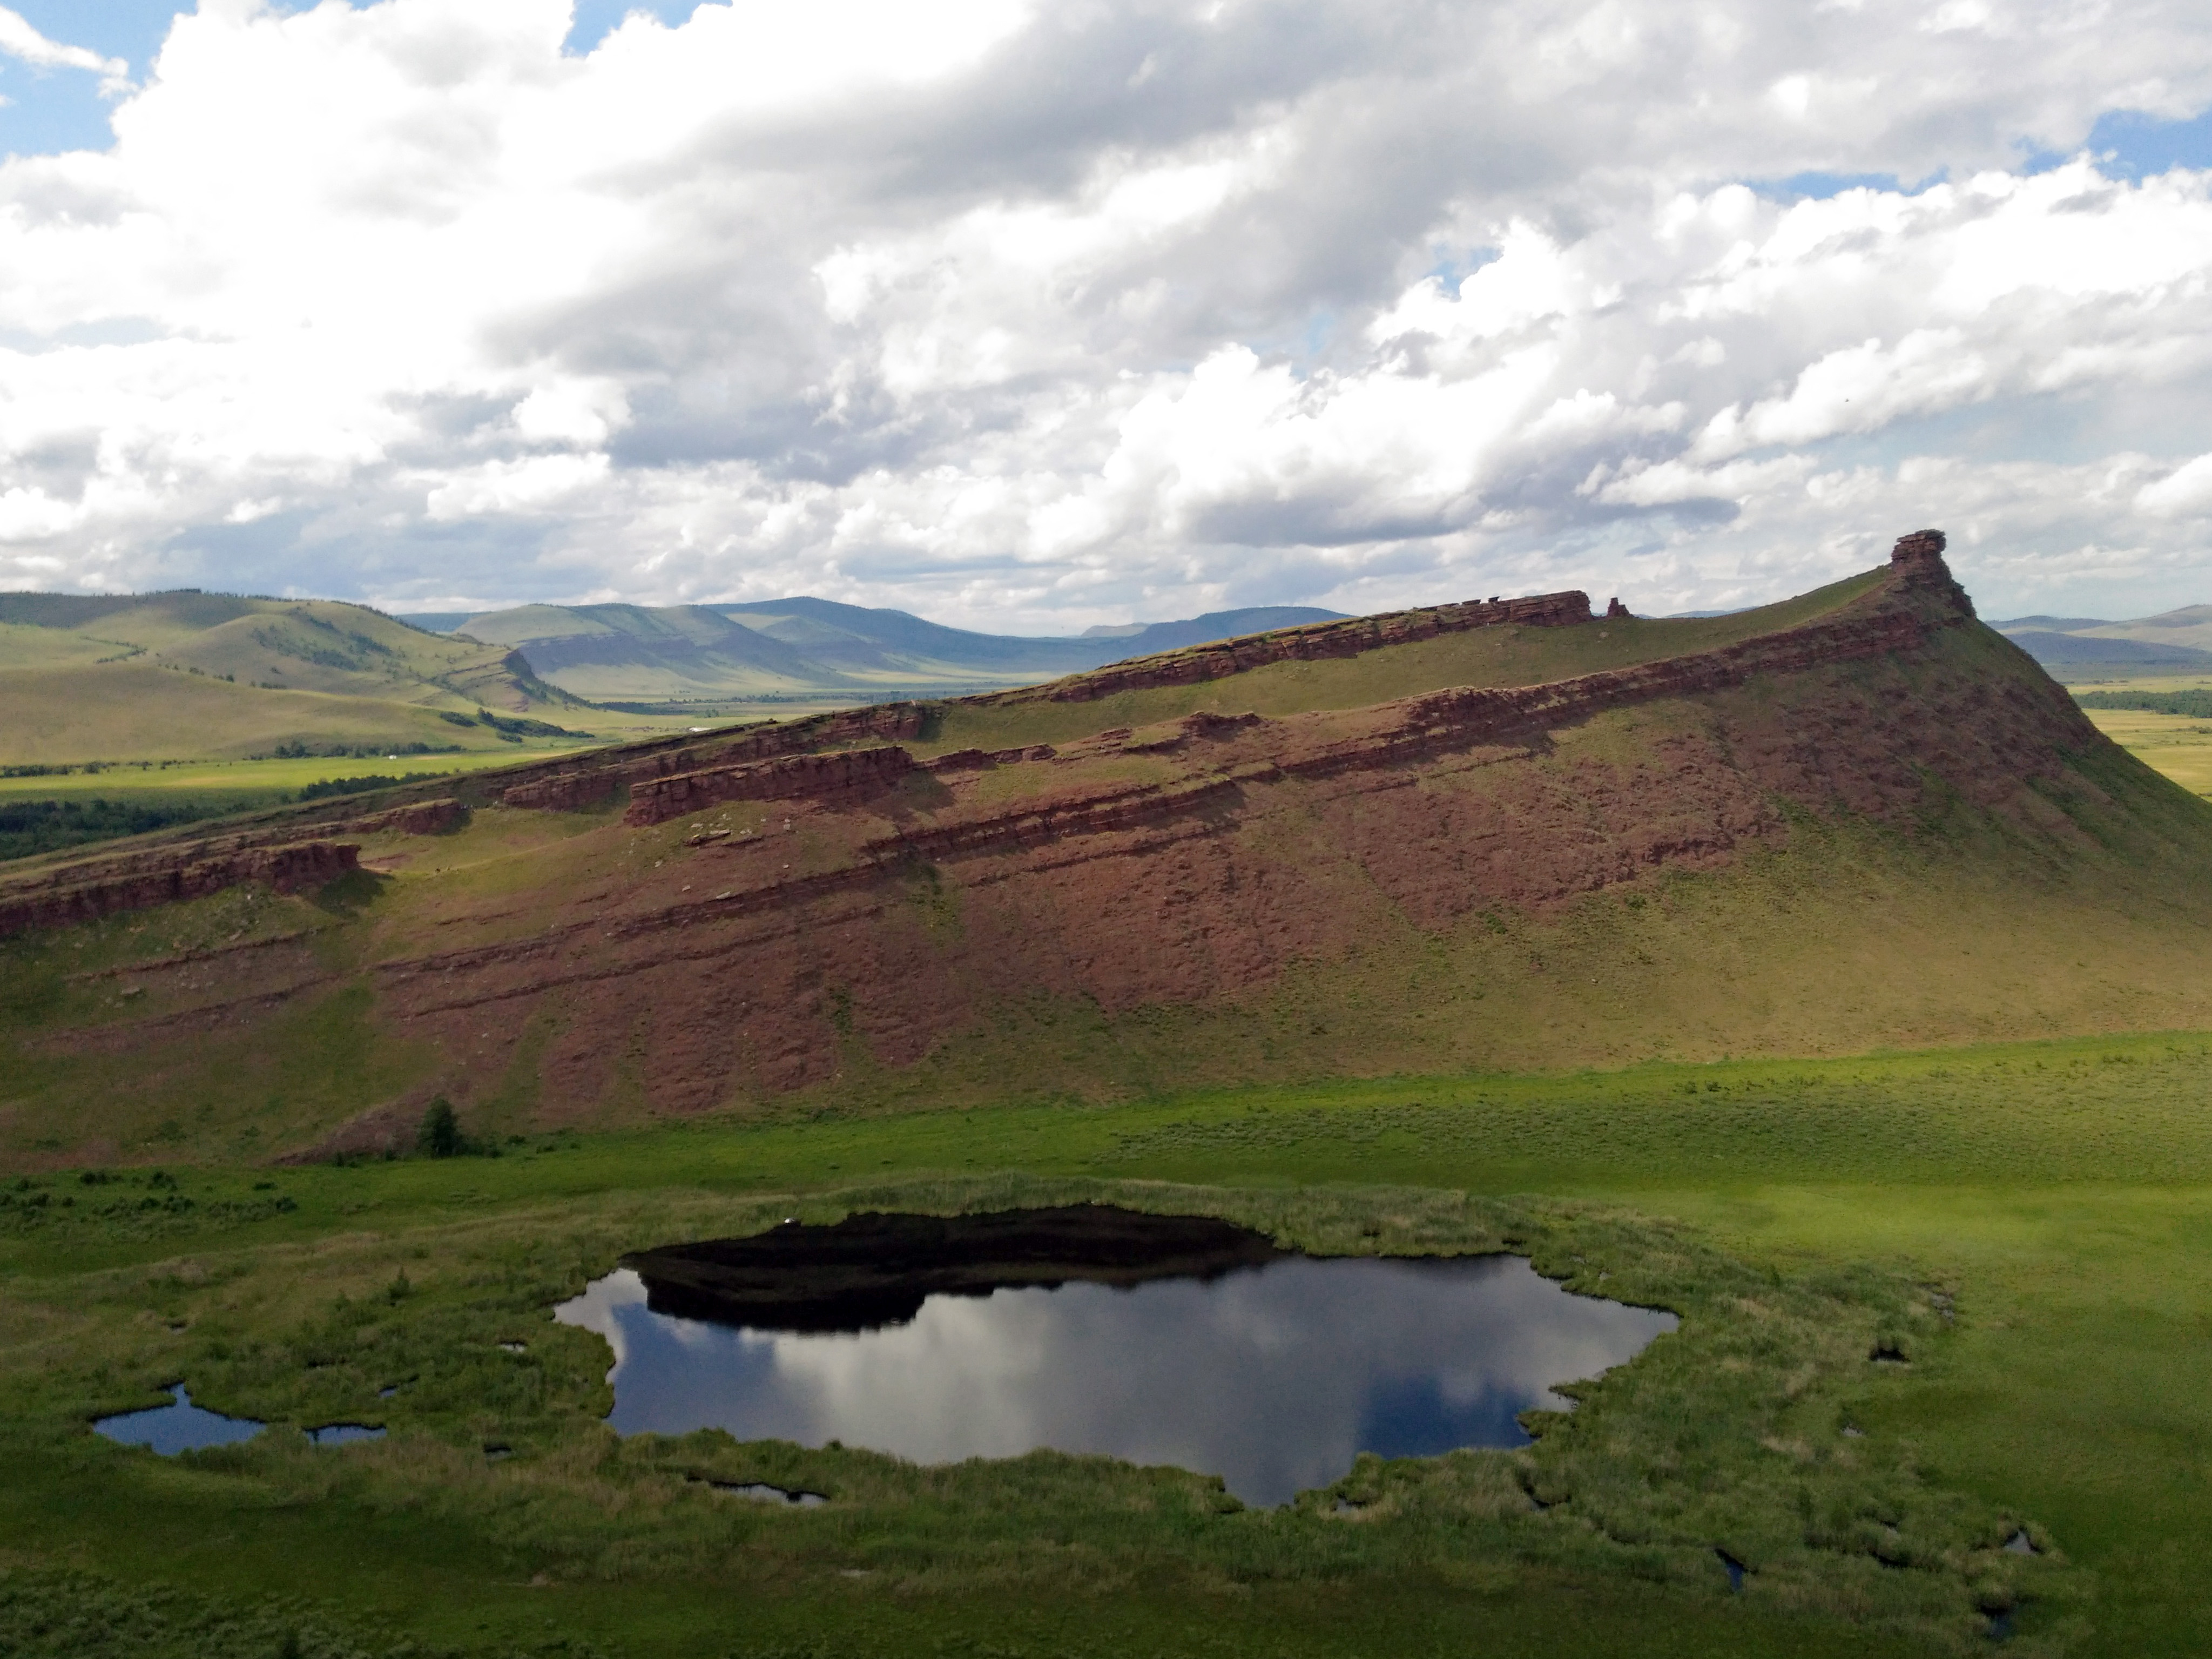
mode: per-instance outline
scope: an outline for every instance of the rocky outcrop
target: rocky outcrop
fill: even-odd
[[[949,752],[926,763],[928,771],[944,774],[977,770],[1023,762],[1052,759],[1057,752],[1051,744],[1038,744],[988,751],[975,748]]]
[[[201,896],[250,882],[261,882],[287,893],[314,887],[358,868],[359,845],[338,837],[442,833],[465,823],[469,811],[458,799],[447,799],[414,802],[331,822],[283,824],[62,862],[15,873],[0,890],[0,937]]]
[[[503,784],[499,799],[508,807],[571,811],[597,806],[660,781],[874,738],[892,742],[916,738],[923,730],[927,713],[919,704],[902,702],[876,705],[773,726],[737,736],[598,752],[533,769],[517,781]]]
[[[805,799],[832,804],[884,788],[919,769],[906,750],[895,746],[794,756],[745,764],[708,769],[634,783],[624,823],[633,826],[651,825],[719,805],[742,800]]]
[[[1476,629],[1512,625],[1553,627],[1578,625],[1593,620],[1587,594],[1574,591],[1518,599],[1474,601],[1304,626],[1228,640],[1125,662],[1033,689],[967,699],[982,704],[1037,701],[1083,702],[1097,700],[1125,691],[1202,683],[1279,662],[1341,659],[1375,649]]]
[[[12,893],[0,898],[0,937],[93,921],[117,913],[204,896],[248,882],[260,882],[284,893],[318,886],[358,869],[358,845],[318,841],[272,848],[246,848],[161,867],[108,873],[76,883]]]
[[[1409,764],[1480,747],[1523,754],[1541,732],[1643,702],[1725,691],[1763,675],[1789,675],[1821,665],[1914,651],[1936,629],[1963,625],[1972,615],[1954,587],[1925,611],[1905,604],[1880,604],[1841,617],[1702,653],[1533,686],[1454,689],[1378,706],[1360,723],[1367,728],[1349,738],[1316,737],[1311,720],[1196,713],[1164,732],[1143,737],[1121,730],[1100,734],[1110,751],[1160,755],[1182,752],[1194,738],[1239,742],[1239,755],[1220,775],[1174,784],[1135,786],[1023,805],[988,817],[908,830],[866,844],[868,857],[939,860],[1018,848],[1165,821],[1224,801],[1244,786],[1285,777],[1321,778]],[[1024,751],[1011,750],[994,757],[968,750],[954,757],[964,765],[1019,761]]]
[[[1929,529],[1910,533],[1899,538],[1893,546],[1891,561],[1893,567],[1910,568],[1929,576],[1948,581],[1948,569],[1942,564],[1942,556],[1948,547],[1948,539],[1943,531]]]
[[[1305,775],[1401,761],[1475,741],[1504,741],[1531,730],[1586,720],[1607,710],[1662,698],[1709,694],[1740,686],[1760,675],[1786,675],[1817,666],[1913,650],[1936,629],[1960,626],[1971,619],[1971,609],[1946,608],[1929,617],[1905,605],[1881,605],[1867,611],[1695,653],[1530,687],[1455,688],[1377,708],[1391,716],[1373,734],[1316,754],[1284,758],[1284,771]]]
[[[1079,836],[1108,833],[1158,823],[1227,801],[1246,783],[1279,775],[1279,768],[1263,763],[1222,776],[1184,781],[1169,785],[1138,785],[1070,798],[1054,799],[972,820],[900,833],[866,842],[863,855],[878,860],[916,858],[932,862],[981,852],[1049,845]]]
[[[360,835],[393,833],[417,836],[440,834],[461,826],[469,817],[468,809],[457,799],[448,798],[428,801],[406,803],[331,826],[334,833]]]

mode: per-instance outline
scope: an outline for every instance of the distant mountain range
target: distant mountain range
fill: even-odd
[[[415,613],[398,620],[518,652],[542,681],[599,703],[684,703],[744,699],[811,699],[828,695],[937,696],[1021,684],[1211,641],[1339,617],[1342,613],[1311,607],[1256,607],[1216,612],[1186,620],[1091,629],[1082,637],[1022,637],[977,633],[936,624],[907,612],[801,597],[779,600],[671,607],[535,605],[484,613]]]
[[[2195,605],[2143,618],[2118,622],[2095,618],[2030,616],[1990,623],[2056,674],[2102,670],[2108,672],[2212,672],[2212,605]]]

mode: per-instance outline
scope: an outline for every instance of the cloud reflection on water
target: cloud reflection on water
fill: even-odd
[[[1166,1279],[1126,1290],[1089,1282],[998,1290],[985,1297],[931,1296],[911,1322],[853,1335],[744,1330],[651,1312],[643,1281],[627,1269],[596,1281],[555,1316],[603,1334],[615,1351],[613,1427],[623,1433],[721,1427],[740,1439],[780,1438],[817,1446],[832,1437],[928,1463],[1012,1455],[1043,1446],[1216,1473],[1245,1501],[1269,1504],[1338,1478],[1361,1449],[1395,1455],[1433,1454],[1457,1446],[1523,1444],[1516,1412],[1564,1404],[1551,1385],[1590,1376],[1625,1360],[1677,1322],[1672,1315],[1568,1294],[1515,1256],[1449,1260],[1296,1258],[1206,1280]]]

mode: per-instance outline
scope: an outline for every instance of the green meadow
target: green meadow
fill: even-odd
[[[2130,1655],[2204,1651],[2212,1632],[2197,1561],[2212,1529],[2212,1038],[2175,1033],[1868,1056],[1543,1075],[1464,1074],[888,1117],[834,1115],[502,1140],[498,1155],[296,1167],[45,1171],[11,1181],[0,1209],[0,1633],[18,1654],[794,1654],[1953,1653],[1984,1650],[1999,1613],[2008,1652]],[[1577,1289],[1674,1309],[1683,1327],[1593,1386],[1526,1449],[1358,1465],[1335,1487],[1274,1511],[1244,1510],[1202,1476],[1052,1455],[923,1469],[864,1451],[610,1433],[605,1344],[547,1313],[629,1249],[890,1205],[945,1211],[1087,1196],[1231,1216],[1325,1253],[1517,1249]],[[246,1444],[165,1461],[91,1436],[89,1417],[149,1403],[179,1378],[202,1403],[278,1425]],[[769,1480],[829,1493],[820,1510],[787,1512],[723,1499],[705,1480]],[[383,1442],[314,1449],[287,1426],[340,1419],[387,1425]],[[1731,1595],[1717,1549],[1750,1569]],[[2039,1555],[1997,1547],[2024,1529]]]
[[[88,764],[78,766],[16,766],[0,777],[0,860],[26,857],[217,818],[283,804],[321,786],[351,785],[364,791],[383,782],[458,775],[513,763],[532,754],[575,746],[540,738],[491,750]]]

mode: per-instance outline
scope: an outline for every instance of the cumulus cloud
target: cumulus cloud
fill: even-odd
[[[659,601],[813,592],[992,627],[1050,631],[1243,603],[1313,601],[1349,609],[1573,582],[1656,610],[1765,599],[1867,562],[1901,529],[1943,524],[1971,581],[1997,607],[2138,609],[2203,595],[2204,492],[2191,422],[2212,373],[2212,179],[2183,170],[2130,183],[2073,151],[2108,110],[2185,116],[2212,101],[2212,37],[2192,7],[2152,0],[2118,27],[2092,9],[1870,1],[1802,13],[1735,0],[1696,9],[1616,0],[1573,9],[1423,0],[837,0],[702,4],[680,27],[639,15],[579,55],[566,0],[396,0],[283,12],[258,0],[201,0],[115,109],[110,149],[0,162],[0,586],[143,586],[177,581],[362,595],[399,606],[592,595]],[[120,70],[20,27],[52,64]],[[1875,181],[1812,197],[1782,182],[1812,173]],[[29,49],[0,10],[0,52]]]

